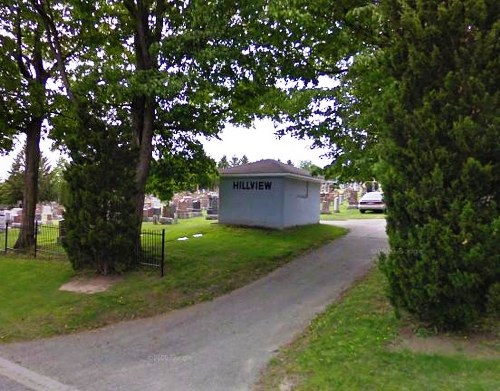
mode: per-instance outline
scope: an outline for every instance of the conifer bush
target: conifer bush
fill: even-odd
[[[88,123],[85,132],[80,132],[78,138],[73,138],[68,145],[71,161],[65,175],[69,190],[69,195],[64,216],[64,233],[63,244],[74,269],[93,269],[102,274],[106,274],[124,271],[134,266],[138,235],[135,220],[133,197],[135,192],[134,181],[134,154],[118,128],[93,120]]]
[[[487,302],[487,311],[489,315],[493,316],[500,317],[500,282],[497,282],[492,285],[491,285],[488,293]]]
[[[383,1],[383,12],[390,17],[387,27],[391,33],[391,39],[387,42],[385,70],[394,83],[385,93],[386,109],[384,114],[386,126],[382,131],[383,147],[381,173],[388,212],[386,220],[391,252],[382,256],[380,264],[389,281],[389,296],[396,308],[408,311],[421,320],[441,329],[460,329],[468,326],[489,307],[488,300],[493,300],[492,287],[500,281],[500,95],[498,87],[500,83],[500,4],[496,1],[421,1]]]

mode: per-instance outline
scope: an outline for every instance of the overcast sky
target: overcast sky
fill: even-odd
[[[279,159],[284,162],[290,160],[296,165],[305,160],[309,160],[319,166],[323,166],[329,163],[328,158],[320,158],[327,150],[310,149],[311,141],[298,140],[289,136],[285,136],[278,140],[274,134],[275,130],[271,121],[257,121],[252,128],[237,128],[229,125],[220,135],[221,140],[212,139],[203,141],[206,152],[218,162],[224,154],[229,159],[234,155],[240,158],[245,154],[251,162],[263,159]],[[14,157],[21,147],[21,141],[16,147],[16,151],[7,156],[0,156],[0,178],[5,181]],[[52,166],[56,163],[59,153],[50,151],[50,141],[46,140],[41,143],[42,153],[49,158]]]
[[[274,135],[275,130],[271,121],[265,120],[256,122],[252,128],[237,128],[229,125],[220,135],[221,141],[214,139],[204,143],[205,151],[218,162],[224,154],[229,159],[234,155],[240,158],[245,154],[250,162],[265,159],[279,159],[284,162],[290,160],[297,166],[300,161],[309,160],[318,165],[323,166],[329,163],[328,159],[320,157],[328,151],[317,149],[311,149],[312,141],[299,140],[290,136],[285,136],[279,139]]]

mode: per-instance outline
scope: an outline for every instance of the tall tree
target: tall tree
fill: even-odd
[[[500,146],[498,139],[500,132],[500,72],[500,4],[493,0],[458,1],[403,1],[387,0],[382,2],[383,15],[387,23],[387,40],[383,46],[384,60],[380,69],[392,79],[391,88],[381,92],[384,103],[383,162],[383,183],[388,211],[387,231],[392,252],[381,261],[389,282],[390,298],[397,308],[408,310],[422,320],[441,328],[461,328],[470,325],[484,309],[488,301],[488,292],[500,279]]]
[[[38,178],[38,201],[43,202],[48,202],[55,201],[57,197],[55,185],[55,174],[53,170],[47,157],[40,153],[40,160]]]
[[[10,1],[1,5],[0,18],[1,22],[0,31],[2,43],[2,66],[0,72],[1,88],[3,95],[1,127],[9,133],[14,134],[21,132],[26,135],[25,152],[25,166],[23,196],[22,224],[20,233],[14,247],[19,248],[27,248],[34,245],[34,231],[35,211],[38,194],[38,175],[40,160],[40,141],[44,119],[47,113],[47,106],[48,94],[46,86],[49,79],[49,73],[46,67],[43,29],[31,7],[24,1]],[[8,109],[9,104],[14,106]]]
[[[321,175],[323,172],[323,170],[318,166],[312,163],[312,161],[307,160],[305,161],[300,161],[299,164],[299,168],[309,171],[312,174],[310,175],[316,176]]]
[[[76,126],[62,126],[61,139],[76,141],[65,144],[74,146],[77,155],[78,138],[82,138],[87,128],[93,128],[95,120],[101,121],[103,127],[120,125],[121,131],[120,140],[135,151],[135,158],[130,159],[129,164],[135,164],[135,194],[136,226],[139,231],[143,207],[145,188],[153,157],[160,156],[168,161],[171,157],[182,156],[185,146],[199,151],[199,144],[193,138],[198,135],[215,136],[226,122],[249,124],[254,117],[269,113],[263,102],[274,100],[283,94],[275,87],[279,78],[300,79],[306,82],[315,75],[308,67],[310,42],[299,43],[295,40],[304,40],[299,22],[289,26],[287,12],[288,2],[276,4],[270,9],[267,1],[261,0],[241,4],[222,0],[211,2],[195,1],[153,1],[131,0],[88,3],[66,1],[53,8],[49,2],[30,0],[44,22],[53,58],[57,61],[59,75],[75,115]],[[85,43],[86,50],[78,52],[78,61],[68,68],[64,63],[65,49],[62,45],[67,36]],[[91,105],[96,105],[106,108],[103,112]],[[307,71],[298,71],[302,66]],[[97,119],[98,113],[105,113]]]
[[[134,165],[137,160],[136,152],[130,140],[130,126],[128,122],[122,124],[119,114],[121,101],[116,101],[116,94],[113,90],[116,73],[113,61],[107,69],[96,65],[106,53],[104,46],[109,45],[120,53],[120,33],[110,34],[118,22],[108,13],[114,9],[114,4],[105,2],[87,4],[69,1],[55,5],[44,1],[30,0],[42,21],[48,40],[51,56],[56,65],[59,78],[63,87],[66,99],[59,102],[68,109],[60,112],[53,119],[56,137],[63,143],[71,160],[64,174],[69,194],[66,204],[65,223],[66,234],[63,243],[74,269],[92,267],[102,274],[124,271],[133,263],[140,240],[139,224],[132,201],[137,191],[134,181]],[[110,80],[111,88],[102,87],[104,72]],[[72,53],[75,59],[70,68],[65,61]],[[107,18],[106,23],[100,18]]]
[[[276,101],[275,118],[280,123],[278,135],[290,134],[298,138],[310,138],[313,142],[312,147],[328,149],[331,162],[326,168],[326,175],[345,181],[354,179],[361,180],[373,177],[379,153],[376,147],[382,119],[372,109],[372,105],[383,104],[376,99],[384,85],[384,77],[379,71],[378,63],[381,20],[378,3],[370,0],[336,1],[319,0],[314,2],[294,2],[293,7],[302,6],[302,10],[290,18],[306,31],[305,36],[317,41],[312,47],[310,55],[311,71],[315,73],[316,83],[288,83],[287,95]]]
[[[1,203],[9,205],[15,205],[22,204],[24,209],[23,201],[24,197],[26,164],[25,155],[24,151],[20,151],[16,156],[8,173],[9,174],[4,184],[4,188]],[[40,162],[37,175],[37,194],[39,194],[38,200],[43,201],[54,201],[55,195],[53,184],[53,174],[47,158],[40,153]]]
[[[235,155],[234,154],[229,162],[229,164],[231,167],[235,167],[240,165],[240,159]]]
[[[223,155],[219,162],[218,161],[217,167],[220,169],[228,168],[229,167],[229,163],[226,155]]]
[[[245,155],[244,154],[240,160],[240,164],[242,165],[250,163],[249,162],[249,160],[247,156]]]
[[[53,200],[63,205],[68,203],[68,184],[64,178],[66,170],[69,165],[68,161],[64,158],[60,157],[51,173],[52,179],[52,184],[54,196]]]
[[[20,203],[22,203],[23,196],[24,178],[24,164],[23,153],[21,152],[15,157],[11,167],[8,172],[8,176],[3,185],[2,198],[1,203],[12,206],[16,206]]]
[[[201,145],[191,145],[175,155],[160,156],[152,161],[151,168],[147,189],[148,194],[154,194],[164,201],[170,200],[175,192],[190,190],[194,191],[198,188],[213,188],[217,179],[217,174],[215,161],[207,157]]]

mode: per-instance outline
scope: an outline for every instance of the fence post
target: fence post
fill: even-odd
[[[34,242],[34,255],[35,259],[37,255],[37,247],[38,229],[38,222],[35,218]]]
[[[162,241],[161,260],[161,277],[165,276],[164,275],[164,266],[165,248],[165,229],[162,229]]]
[[[5,244],[5,252],[7,252],[8,242],[8,230],[9,222],[10,221],[6,220],[5,225],[5,241],[4,246]]]

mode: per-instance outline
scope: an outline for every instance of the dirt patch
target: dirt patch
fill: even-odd
[[[279,391],[292,391],[299,383],[299,379],[300,378],[296,377],[293,378],[289,376],[285,376],[282,380],[279,385]]]
[[[73,279],[59,288],[59,290],[80,293],[88,294],[92,294],[106,291],[115,283],[122,278],[119,276],[95,276],[91,277],[77,277]]]
[[[400,332],[399,336],[389,347],[391,351],[396,351],[409,350],[416,353],[433,354],[450,355],[461,354],[471,358],[493,358],[498,359],[500,356],[500,341],[497,335],[492,332],[484,332],[467,335],[449,335],[445,334],[441,335],[420,336],[416,334],[409,328],[402,328]]]

